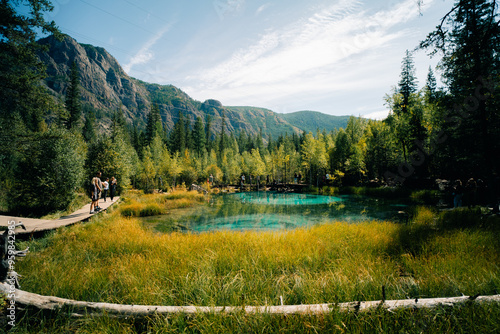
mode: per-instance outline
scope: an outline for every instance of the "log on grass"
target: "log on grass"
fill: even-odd
[[[471,301],[478,303],[489,302],[500,302],[500,295],[469,297],[465,296],[448,298],[411,299],[399,300],[372,301],[324,304],[292,305],[266,306],[219,306],[215,307],[203,306],[162,306],[130,305],[96,302],[85,302],[50,296],[46,296],[15,289],[15,301],[18,306],[29,307],[41,310],[50,310],[55,311],[63,309],[70,311],[73,316],[82,316],[90,314],[123,317],[142,317],[156,315],[178,313],[192,314],[199,313],[230,313],[237,312],[283,314],[312,314],[327,313],[333,310],[362,312],[379,308],[394,310],[402,308],[433,308],[439,306],[451,306]],[[0,290],[3,294],[8,295],[11,287],[7,284],[1,283]]]

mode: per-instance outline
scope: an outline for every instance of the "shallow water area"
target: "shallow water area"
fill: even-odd
[[[371,220],[389,220],[398,221],[403,216],[399,213],[408,205],[398,202],[365,196],[353,195],[330,196],[306,194],[266,192],[245,192],[241,193],[223,194],[211,196],[206,205],[196,207],[173,210],[166,215],[143,218],[144,225],[158,232],[184,231],[201,232],[224,230],[242,231],[247,230],[258,230],[262,231],[291,229],[335,221],[343,221],[353,223]]]

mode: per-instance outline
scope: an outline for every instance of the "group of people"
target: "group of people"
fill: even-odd
[[[484,186],[485,188],[484,182],[480,179],[476,181],[471,177],[466,183],[464,187],[461,180],[457,179],[454,183],[453,188],[453,204],[454,208],[462,207],[464,203],[470,208],[471,207],[478,204],[482,204],[483,200]]]
[[[295,171],[294,176],[294,182],[295,184],[300,183],[301,183],[302,175],[303,174],[299,173],[297,174]]]
[[[110,181],[109,177],[104,180],[106,181],[101,181],[101,177],[102,173],[98,171],[95,177],[92,178],[91,185],[91,196],[90,215],[101,210],[98,203],[99,199],[101,195],[105,203],[106,201],[107,194],[110,190],[110,200],[113,201],[114,196],[116,192],[117,180],[112,176]]]

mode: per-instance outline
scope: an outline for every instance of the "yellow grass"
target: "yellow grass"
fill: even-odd
[[[247,305],[278,304],[281,296],[286,304],[342,302],[357,300],[374,300],[382,298],[381,289],[385,287],[387,298],[432,297],[466,294],[490,294],[500,288],[498,238],[498,233],[490,230],[460,230],[438,231],[435,216],[430,210],[420,209],[410,225],[400,225],[390,222],[374,222],[355,224],[338,222],[307,228],[277,232],[220,232],[197,234],[172,233],[160,235],[146,230],[138,219],[121,216],[125,207],[155,204],[166,210],[165,205],[202,203],[198,194],[182,193],[167,195],[150,195],[127,200],[121,208],[88,223],[61,230],[44,240],[30,243],[31,253],[15,266],[23,276],[21,283],[24,289],[38,293],[80,300],[138,304],[179,305]]]

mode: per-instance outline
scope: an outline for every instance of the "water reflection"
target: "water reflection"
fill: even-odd
[[[305,194],[262,192],[249,192],[245,193],[224,194],[213,196],[207,205],[195,208],[173,210],[169,215],[145,218],[144,223],[158,231],[163,232],[174,230],[187,230],[197,232],[220,230],[275,230],[290,229],[324,223],[335,220],[347,221],[352,223],[368,220],[398,220],[398,211],[403,210],[406,205],[392,201],[352,195],[346,195],[337,197]]]

